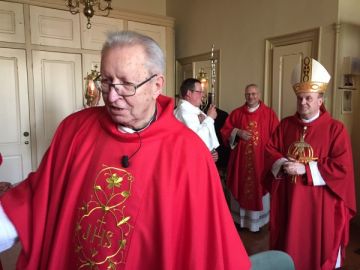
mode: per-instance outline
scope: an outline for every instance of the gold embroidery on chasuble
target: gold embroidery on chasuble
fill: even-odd
[[[76,248],[75,252],[77,253],[79,262],[78,269],[117,269],[118,265],[125,263],[125,248],[127,244],[130,233],[133,227],[130,223],[131,217],[127,214],[126,203],[131,194],[131,188],[133,180],[133,176],[125,170],[113,167],[109,167],[104,165],[104,167],[97,175],[94,184],[92,188],[92,192],[87,201],[83,201],[82,205],[79,208],[79,214],[76,223],[75,234]]]
[[[254,151],[256,146],[257,148],[259,141],[259,134],[258,125],[256,121],[249,121],[248,126],[247,124],[246,130],[251,133],[251,137],[247,142],[246,140],[245,151],[245,169],[244,190],[243,194],[246,200],[250,200],[254,199],[255,195],[255,177],[254,158],[255,158]]]

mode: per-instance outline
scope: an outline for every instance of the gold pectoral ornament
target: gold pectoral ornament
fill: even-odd
[[[293,160],[294,160],[303,164],[307,164],[311,161],[313,161],[317,160],[317,158],[313,156],[314,152],[312,146],[306,142],[305,143],[305,139],[307,128],[307,126],[303,126],[303,131],[300,137],[299,141],[296,141],[292,143],[288,149],[287,155],[288,159]],[[292,183],[296,183],[296,179],[297,175],[293,175],[292,178]]]

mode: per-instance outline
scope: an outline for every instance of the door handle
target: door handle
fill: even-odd
[[[30,136],[29,135],[29,132],[26,131],[22,134],[26,137]]]

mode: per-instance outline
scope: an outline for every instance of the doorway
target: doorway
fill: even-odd
[[[211,51],[206,53],[182,58],[176,60],[176,64],[175,95],[176,103],[179,98],[179,94],[180,86],[183,80],[187,78],[196,78],[201,70],[205,72],[207,77],[210,83],[211,75]],[[213,102],[217,106],[219,106],[219,79],[220,69],[219,71],[220,65],[220,50],[214,50],[213,54],[213,58],[215,66],[215,79],[214,90],[215,98]]]
[[[31,151],[30,130],[28,98],[28,88],[26,66],[26,57],[25,50],[8,48],[0,48],[0,73],[4,79],[2,81],[0,107],[0,123],[2,131],[0,134],[0,152],[3,158],[3,163],[0,168],[0,181],[6,181],[15,184],[23,180],[31,171]]]
[[[266,40],[265,76],[264,82],[264,102],[268,104],[276,113],[280,119],[293,114],[296,110],[296,102],[295,95],[293,92],[291,82],[290,84],[292,70],[296,64],[301,62],[304,57],[307,56],[317,59],[318,57],[319,45],[320,27],[306,31],[272,38]]]

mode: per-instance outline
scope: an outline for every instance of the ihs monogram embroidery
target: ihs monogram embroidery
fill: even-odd
[[[79,216],[77,222],[75,231],[76,249],[79,259],[78,269],[117,269],[117,265],[125,262],[125,249],[130,232],[133,227],[130,223],[131,217],[126,214],[126,202],[131,195],[131,187],[133,180],[133,176],[125,170],[112,167],[106,167],[98,173],[93,186],[93,192],[88,201],[83,203],[79,210]]]

